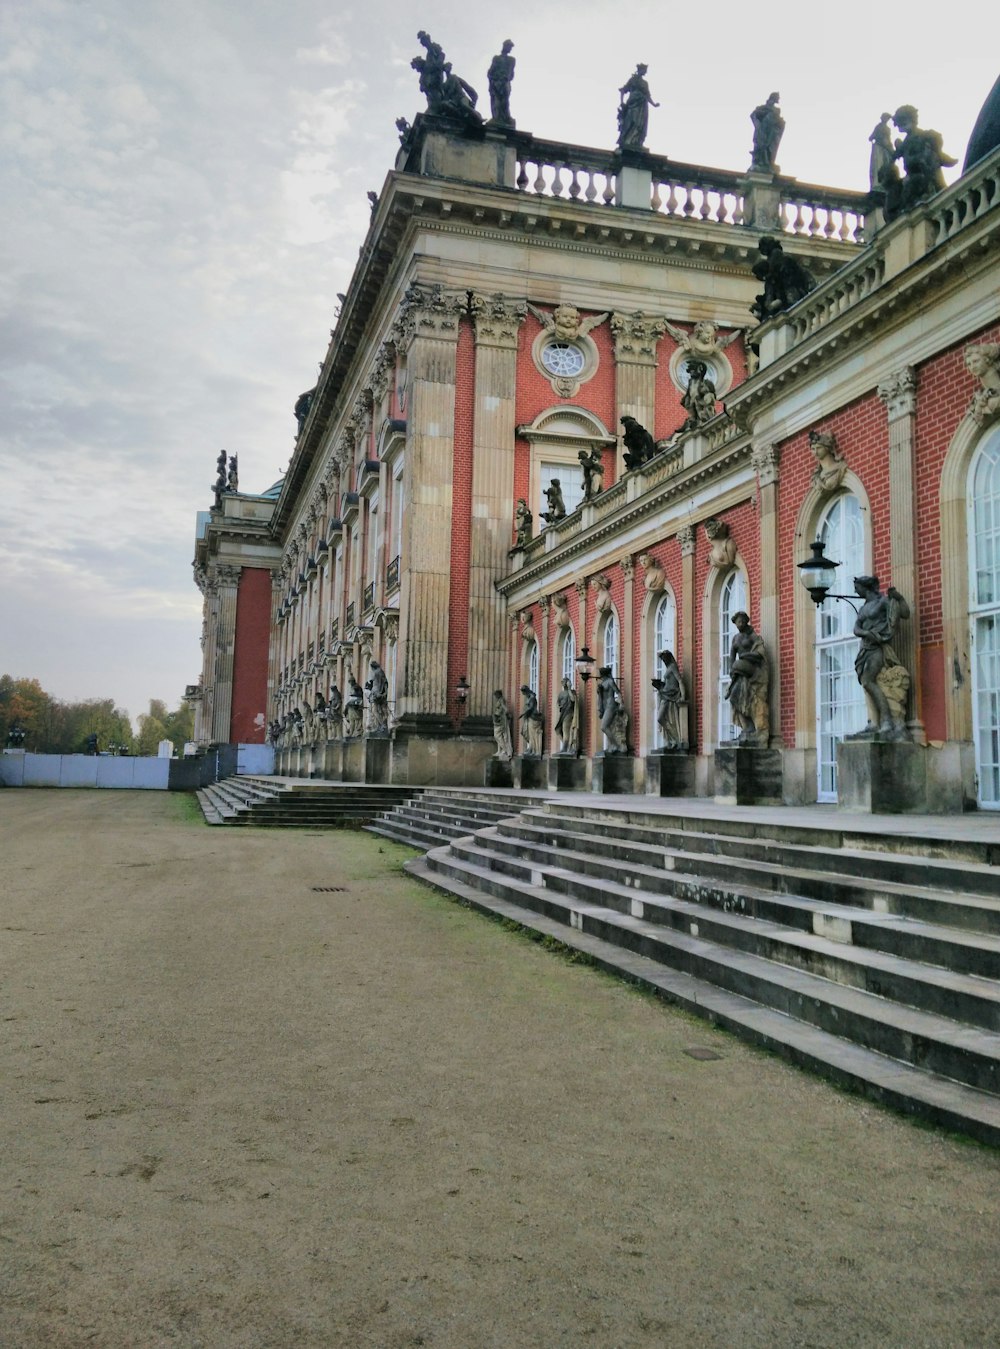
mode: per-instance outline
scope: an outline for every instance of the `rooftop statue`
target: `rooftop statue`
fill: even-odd
[[[892,119],[890,113],[882,113],[879,122],[868,137],[872,147],[870,155],[869,175],[870,191],[881,192],[883,188],[883,175],[893,166],[895,155],[891,132],[889,125]]]
[[[620,103],[618,111],[618,121],[619,131],[617,145],[619,150],[640,150],[644,148],[648,127],[648,111],[650,106],[655,107],[661,106],[652,100],[648,84],[644,78],[649,66],[639,63],[634,73],[620,89]]]
[[[297,435],[301,435],[316,391],[315,387],[300,394],[294,406],[294,413],[297,423]]]
[[[622,437],[624,448],[624,460],[627,472],[638,468],[655,456],[657,452],[655,442],[651,434],[630,415],[623,415],[620,419],[625,431]]]
[[[541,518],[550,524],[555,523],[565,518],[567,513],[559,479],[552,479],[550,486],[543,490],[549,507],[548,511],[542,513]]]
[[[772,92],[766,102],[757,106],[751,114],[751,119],[754,129],[751,169],[772,173],[777,171],[776,155],[786,125],[778,106],[780,95],[776,92]]]
[[[491,106],[491,122],[501,126],[514,128],[515,124],[510,111],[510,92],[515,69],[516,59],[510,54],[514,44],[510,39],[503,41],[501,52],[493,57],[488,72],[488,83]]]
[[[227,455],[224,450],[219,453],[217,461],[217,478],[212,488],[214,495],[214,509],[221,509],[223,495],[227,490]]]
[[[524,498],[519,498],[515,511],[515,542],[510,554],[524,549],[531,542],[533,517]]]
[[[885,595],[881,594],[878,578],[873,575],[854,578],[855,591],[863,602],[857,614],[853,635],[860,639],[860,647],[855,660],[855,670],[868,704],[869,720],[864,730],[850,737],[854,739],[905,739],[905,707],[911,677],[892,647],[900,621],[910,617],[909,605],[896,589],[890,586]]]
[[[901,160],[906,176],[901,181],[894,161],[882,170],[880,182],[885,192],[884,213],[887,220],[892,220],[929,198],[946,186],[942,171],[943,167],[952,167],[958,162],[943,151],[943,138],[937,131],[919,129],[917,109],[911,105],[902,105],[893,115],[892,119],[898,131],[904,134],[895,140],[892,161]]]
[[[427,113],[435,114],[441,111],[445,73],[445,58],[443,50],[440,45],[432,41],[426,31],[420,30],[417,35],[417,39],[425,49],[425,56],[414,57],[410,66],[418,72],[420,89],[427,99]]]
[[[763,292],[757,296],[749,311],[763,321],[789,308],[815,288],[816,283],[810,272],[794,258],[784,254],[783,246],[775,237],[767,235],[759,240],[758,247],[761,256],[752,267],[753,274],[763,282]]]
[[[732,616],[732,623],[738,628],[730,647],[730,683],[726,695],[731,704],[734,724],[739,728],[739,744],[767,746],[769,734],[769,669],[763,639],[751,626],[749,615],[742,610]]]
[[[237,493],[239,489],[238,468],[238,455],[230,455],[229,460],[226,490],[233,493]]]
[[[439,112],[442,116],[448,116],[469,126],[481,126],[483,119],[476,109],[478,94],[474,88],[454,73],[450,61],[444,64],[444,75]]]
[[[696,430],[717,416],[717,395],[714,381],[709,377],[707,364],[701,360],[690,360],[685,363],[689,378],[687,389],[681,399],[681,404],[689,414],[681,429],[681,433]]]
[[[601,453],[596,447],[592,447],[589,451],[584,449],[579,450],[577,455],[583,471],[584,502],[588,502],[592,500],[601,492],[603,484],[603,461]]]

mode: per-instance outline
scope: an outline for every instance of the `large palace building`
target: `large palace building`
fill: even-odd
[[[206,603],[196,736],[202,744],[273,739],[278,772],[351,781],[515,785],[955,811],[1000,803],[1000,151],[987,145],[951,186],[906,194],[920,167],[886,143],[881,190],[863,194],[812,186],[781,176],[765,152],[745,174],[676,163],[626,143],[614,153],[571,146],[439,109],[406,128],[396,166],[385,180],[314,391],[298,401],[299,432],[285,478],[263,496],[225,489],[200,520],[194,569]]]

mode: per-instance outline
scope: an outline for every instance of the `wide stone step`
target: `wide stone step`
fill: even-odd
[[[657,993],[662,998],[826,1077],[878,1101],[937,1124],[960,1131],[995,1146],[1000,1145],[1000,1101],[991,1094],[844,1039],[753,998],[595,935],[567,906],[551,917],[541,909],[552,899],[541,886],[511,887],[484,868],[452,860],[450,871],[441,869],[449,850],[441,849],[405,864],[406,870],[483,912],[524,925],[588,956],[595,965]],[[837,995],[867,996],[832,986]],[[804,981],[807,977],[798,971],[788,971],[793,980]],[[982,1035],[957,1028],[958,1035]],[[688,938],[704,949],[709,944]]]
[[[365,826],[366,832],[370,832],[417,849],[423,852],[439,847],[451,841],[450,837],[437,832],[423,829],[389,819],[381,819]]]
[[[993,897],[1000,901],[1000,867],[970,861],[964,857],[945,858],[851,846],[844,842],[845,835],[830,830],[822,842],[805,842],[802,828],[769,826],[767,838],[728,833],[726,822],[713,819],[623,819],[589,818],[582,811],[565,809],[560,805],[533,813],[539,820],[571,833],[580,831],[584,823],[591,834],[595,832],[626,861],[630,843],[640,850],[649,847],[709,856],[772,867],[798,867],[818,874],[829,873],[831,883],[863,875],[867,880],[951,890]],[[854,845],[858,836],[849,836]]]
[[[551,827],[545,817],[528,815],[505,821],[500,826],[515,848],[523,849],[537,844],[585,855],[580,865],[592,874],[611,875],[626,873],[647,876],[654,889],[667,887],[676,893],[676,886],[660,877],[674,871],[696,876],[700,882],[715,882],[724,896],[737,897],[746,889],[813,900],[820,904],[868,909],[872,915],[888,915],[932,925],[940,924],[965,931],[968,937],[956,936],[962,969],[1000,978],[1000,961],[963,960],[962,949],[1000,952],[1000,899],[953,890],[961,878],[952,878],[952,885],[940,878],[935,889],[915,883],[898,883],[858,876],[850,880],[831,877],[829,873],[807,870],[795,864],[802,854],[791,850],[789,862],[749,862],[739,858],[665,848],[657,844],[601,840],[599,852],[594,849],[594,836]]]
[[[496,870],[492,856],[455,848],[432,850],[428,855],[429,874],[485,887],[490,894],[517,902],[547,917],[761,1003],[834,1034],[981,1089],[1000,1089],[1000,1033],[957,1023],[951,1017],[919,1007],[895,1003],[865,988],[842,983],[817,970],[764,955],[758,950],[731,944],[732,932],[678,907],[677,918],[688,921],[687,929],[652,922],[642,900],[642,913],[623,913],[587,899],[582,892],[567,893],[552,887],[552,875],[529,871],[516,877],[512,858],[503,874]]]
[[[846,824],[831,828],[828,824],[778,821],[771,817],[764,819],[709,808],[697,814],[673,814],[659,810],[643,809],[641,804],[619,807],[588,805],[561,800],[547,805],[548,813],[568,819],[586,819],[588,827],[611,828],[629,827],[699,833],[750,840],[763,839],[775,843],[817,848],[831,855],[841,852],[867,854],[890,863],[901,857],[917,858],[921,862],[972,863],[1000,878],[1000,849],[996,843],[963,838],[931,837],[903,832],[903,826],[897,818],[891,831],[853,828]]]

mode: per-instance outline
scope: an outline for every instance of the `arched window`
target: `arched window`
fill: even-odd
[[[574,630],[568,626],[564,631],[561,647],[561,668],[560,679],[568,678],[575,687],[576,676],[575,667],[576,652]]]
[[[619,628],[617,616],[612,610],[608,615],[603,631],[603,650],[602,665],[610,666],[613,676],[617,681],[619,677]]]
[[[537,697],[539,690],[539,650],[537,641],[532,641],[527,652],[527,683]]]
[[[676,655],[676,605],[673,593],[664,590],[653,612],[652,637],[652,647],[650,667],[654,673],[654,677],[659,677],[663,668],[658,658],[659,651],[668,650]],[[657,701],[656,690],[652,688],[651,725],[653,730],[652,741],[652,748],[662,748],[664,741],[662,731],[657,721]]]
[[[730,649],[735,630],[732,624],[733,615],[741,611],[748,612],[748,600],[745,580],[742,572],[734,568],[725,579],[720,594],[718,614],[719,669],[718,684],[718,743],[723,746],[732,743],[739,733],[732,719],[731,704],[726,696],[729,684]]]
[[[995,428],[975,453],[969,471],[968,520],[970,579],[969,588],[973,683],[973,726],[979,805],[989,809],[1000,809],[1000,428]]]
[[[847,735],[864,728],[867,717],[864,694],[857,679],[854,663],[859,644],[853,633],[855,611],[843,601],[830,600],[816,609],[815,657],[817,736],[817,797],[819,801],[835,801],[837,797],[836,745]],[[832,500],[821,517],[816,537],[822,541],[826,555],[841,563],[839,574],[845,582],[865,571],[864,527],[860,503],[853,494],[846,493]]]

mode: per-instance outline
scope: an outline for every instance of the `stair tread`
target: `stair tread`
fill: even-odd
[[[978,1089],[868,1049],[741,995],[727,990],[549,918],[509,901],[483,892],[475,885],[476,868],[468,868],[472,885],[434,871],[432,856],[405,863],[406,871],[473,903],[556,938],[565,945],[596,957],[602,965],[637,979],[690,1009],[720,1019],[723,1024],[747,1028],[765,1041],[789,1046],[814,1066],[841,1069],[846,1076],[877,1085],[893,1103],[904,1105],[909,1097],[945,1113],[974,1120],[997,1132],[989,1141],[1000,1141],[1000,1098]],[[958,1026],[957,1033],[975,1043],[1000,1037]],[[956,1034],[956,1025],[936,1017],[951,1034]],[[551,893],[532,886],[533,891],[551,901]],[[798,977],[802,971],[780,967]],[[929,1014],[915,1013],[922,1020]]]

